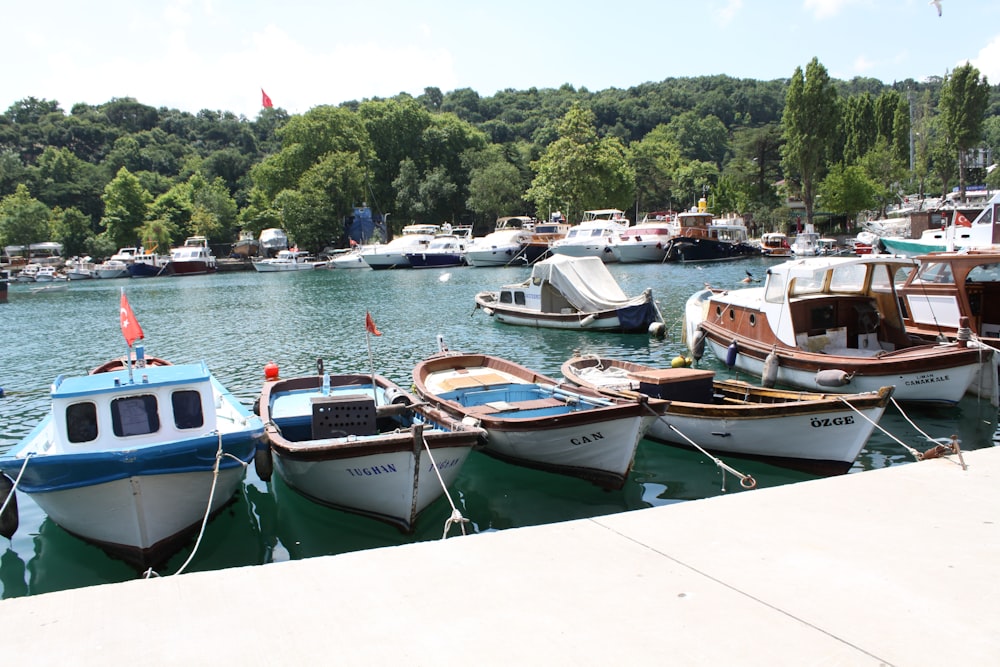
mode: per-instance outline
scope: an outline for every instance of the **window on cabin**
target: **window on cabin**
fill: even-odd
[[[848,265],[838,266],[833,269],[830,280],[830,292],[861,292],[864,288],[867,269],[864,265],[858,264],[846,264]]]
[[[954,279],[952,273],[950,264],[946,263],[927,263],[920,266],[914,282],[946,284],[954,284]]]
[[[89,402],[77,403],[67,406],[66,411],[67,436],[70,443],[81,443],[93,441],[98,437],[97,415],[96,404]]]
[[[512,296],[510,291],[501,291],[500,294],[500,299],[499,299],[501,303],[512,303]]]
[[[156,397],[152,395],[140,395],[112,400],[111,408],[113,431],[118,437],[141,435],[157,432],[160,427]]]
[[[514,301],[515,305],[519,305],[522,306],[526,305],[525,294],[522,292],[515,292],[514,295]]]
[[[204,419],[200,392],[193,390],[180,390],[172,393],[171,398],[175,426],[179,429],[185,429],[198,428],[204,426]]]

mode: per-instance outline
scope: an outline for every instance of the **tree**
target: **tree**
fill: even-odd
[[[560,209],[572,219],[581,219],[584,210],[600,208],[630,209],[635,189],[635,171],[627,160],[625,148],[617,138],[599,138],[594,125],[596,118],[594,113],[575,103],[558,124],[558,139],[548,146],[543,154],[532,166],[537,173],[525,197],[536,204],[540,213]]]
[[[26,247],[31,244],[50,240],[49,219],[50,215],[49,210],[44,204],[31,196],[29,190],[24,184],[19,184],[14,193],[0,200],[0,245],[18,245]]]
[[[666,125],[659,125],[639,141],[633,142],[629,148],[630,162],[636,175],[636,198],[639,209],[644,211],[670,209],[681,199],[677,188],[676,173],[681,161],[680,149]]]
[[[863,167],[857,166],[846,166],[842,163],[836,163],[818,186],[818,195],[824,209],[832,212],[844,214],[849,223],[857,218],[857,214],[861,211],[873,208],[876,202],[876,185],[865,175]],[[882,144],[887,145],[883,137]]]
[[[106,235],[119,247],[135,245],[138,237],[138,230],[145,220],[148,206],[153,198],[140,183],[137,177],[122,167],[114,179],[105,187],[104,194],[105,214],[102,220]]]
[[[798,177],[808,223],[813,223],[813,214],[816,182],[824,166],[828,148],[836,133],[838,118],[837,94],[824,67],[814,57],[807,66],[804,78],[801,68],[797,67],[790,82],[781,123],[785,142],[782,152],[786,172]]]
[[[966,151],[974,147],[980,141],[985,113],[989,100],[990,88],[985,76],[981,80],[979,70],[967,63],[958,67],[947,77],[942,87],[939,105],[945,133],[949,146],[957,152],[958,162],[960,198],[965,199],[965,186]]]
[[[53,239],[62,244],[64,253],[68,256],[76,256],[85,254],[87,250],[87,242],[94,234],[91,228],[91,219],[79,210],[71,207],[66,209],[56,208],[51,212],[50,225]]]

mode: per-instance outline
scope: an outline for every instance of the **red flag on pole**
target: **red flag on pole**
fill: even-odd
[[[966,227],[971,227],[971,222],[960,212],[956,212],[954,223],[955,226]]]
[[[120,324],[123,335],[130,348],[136,340],[145,338],[142,329],[136,319],[125,294],[124,289],[121,290],[120,310]]]
[[[271,99],[266,93],[263,89],[261,89],[262,97],[262,106],[265,108],[272,108],[273,104]]]
[[[365,326],[367,331],[372,334],[376,336],[382,336],[381,332],[377,329],[375,324],[370,314],[370,312],[366,312],[366,321]]]

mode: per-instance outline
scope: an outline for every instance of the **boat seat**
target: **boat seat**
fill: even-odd
[[[376,421],[377,411],[373,397],[360,394],[346,394],[348,395],[321,397],[312,399],[312,439],[317,440],[340,437],[351,435],[362,436],[374,435],[378,433]]]

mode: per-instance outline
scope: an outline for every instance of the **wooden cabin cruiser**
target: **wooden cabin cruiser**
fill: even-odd
[[[895,397],[901,401],[947,404],[956,404],[980,376],[993,402],[997,401],[996,361],[993,350],[960,342],[937,344],[914,340],[906,331],[895,288],[898,279],[917,265],[914,259],[882,255],[859,257],[820,257],[791,260],[769,268],[764,286],[729,291],[707,288],[689,298],[685,308],[685,336],[692,353],[700,358],[705,344],[730,367],[761,377],[766,387],[779,383],[815,391],[850,392],[873,392],[886,385],[895,385]]]
[[[787,258],[792,256],[791,247],[786,234],[779,232],[769,232],[762,234],[760,244],[762,254],[769,257],[778,257]]]
[[[663,327],[663,322],[649,288],[637,297],[627,297],[599,257],[554,256],[533,264],[531,276],[522,283],[504,285],[497,291],[482,291],[475,296],[476,307],[502,323],[515,325],[567,329],[630,332],[648,332],[655,326]]]
[[[717,219],[708,211],[705,200],[701,199],[696,209],[680,213],[676,217],[672,224],[674,233],[666,253],[666,261],[677,262],[702,262],[725,261],[760,255],[760,249],[749,243],[746,225],[741,218],[731,218]]]

